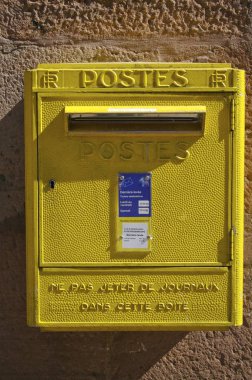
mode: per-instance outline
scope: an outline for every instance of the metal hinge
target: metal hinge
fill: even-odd
[[[233,226],[230,231],[230,257],[231,261],[233,260],[234,256],[234,239],[235,231],[235,227]]]
[[[234,131],[235,127],[235,101],[233,97],[231,100],[231,131]]]

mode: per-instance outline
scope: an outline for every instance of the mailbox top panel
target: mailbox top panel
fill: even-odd
[[[239,77],[237,74],[240,70],[232,69],[229,63],[213,63],[209,64],[195,63],[137,63],[106,63],[44,64],[38,65],[37,69],[32,70],[32,88],[34,92],[143,92],[237,92]]]

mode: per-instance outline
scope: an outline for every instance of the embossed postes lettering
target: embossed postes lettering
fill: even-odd
[[[188,143],[167,141],[158,142],[152,141],[125,141],[118,143],[109,141],[98,143],[92,141],[80,142],[80,159],[85,160],[101,159],[102,160],[112,160],[129,161],[140,160],[148,162],[155,161],[163,161],[172,160],[183,161],[191,155],[188,149],[189,145]]]
[[[152,87],[156,88],[161,87],[184,87],[188,85],[189,81],[187,77],[187,71],[183,69],[176,70],[172,69],[136,69],[138,70],[130,69],[119,70],[117,69],[108,69],[106,70],[84,70],[81,72],[80,83],[80,87],[89,88],[87,87],[114,88],[132,88],[136,87],[143,88]]]
[[[145,92],[151,89],[155,92],[162,92],[183,91],[186,87],[186,91],[194,88],[215,88],[216,90],[232,86],[232,76],[229,69],[221,68],[214,69],[212,68],[200,69],[196,74],[194,69],[190,68],[176,67],[148,67],[133,65],[130,67],[118,67],[98,68],[74,69],[42,70],[38,73],[35,87],[50,90],[57,90],[78,89],[82,92],[95,92],[97,88],[103,92],[109,92],[115,90],[118,92],[137,91]]]

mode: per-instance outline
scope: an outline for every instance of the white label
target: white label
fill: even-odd
[[[141,207],[149,207],[149,200],[139,200],[138,202],[138,206]]]
[[[131,249],[147,249],[148,247],[148,223],[133,223],[125,222],[127,223],[122,223],[122,248]]]
[[[149,213],[149,208],[140,208],[138,209],[139,215],[148,215]]]

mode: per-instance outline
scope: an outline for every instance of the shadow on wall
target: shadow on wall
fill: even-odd
[[[42,333],[37,329],[26,327],[25,263],[25,232],[24,209],[24,154],[23,131],[23,102],[19,102],[0,122],[0,237],[1,256],[0,275],[0,302],[1,306],[0,329],[0,361],[1,375],[5,379],[35,379],[58,379],[107,380],[138,379],[176,344],[185,337],[186,333],[182,332],[126,332]]]

